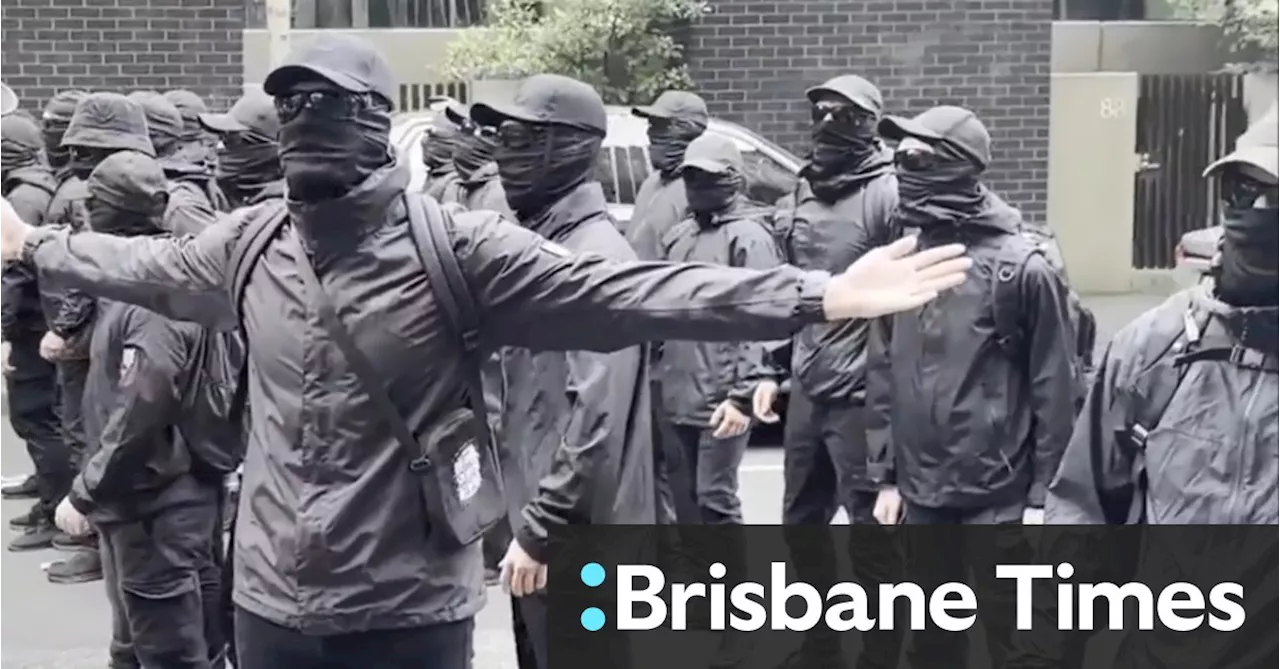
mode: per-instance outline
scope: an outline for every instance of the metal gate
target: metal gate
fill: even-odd
[[[1235,140],[1247,128],[1247,116],[1243,103],[1243,78],[1237,74],[1140,75],[1137,121],[1136,152],[1142,161],[1136,177],[1133,237],[1133,268],[1173,268],[1175,246],[1185,232],[1217,224],[1219,207],[1216,184],[1200,176],[1207,165],[1230,150]]]
[[[464,103],[470,103],[470,92],[467,83],[453,82],[445,83],[400,83],[399,88],[399,98],[396,108],[396,112],[409,112],[424,111],[430,108],[432,99],[440,96],[449,97]]]

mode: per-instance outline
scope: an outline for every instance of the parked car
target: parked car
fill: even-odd
[[[1224,230],[1220,225],[1191,231],[1183,235],[1175,249],[1176,269],[1186,283],[1203,281],[1207,278],[1214,258],[1218,252]]]
[[[608,132],[597,168],[597,177],[603,186],[614,218],[624,225],[630,220],[638,189],[652,170],[649,160],[646,121],[631,114],[627,107],[609,107],[608,112]],[[746,128],[731,122],[712,119],[707,131],[728,137],[734,141],[742,152],[747,169],[748,193],[751,199],[762,204],[771,205],[794,188],[802,162],[798,157]],[[395,118],[391,131],[392,143],[413,168],[411,188],[420,190],[426,179],[426,169],[422,162],[420,143],[424,132],[431,124],[437,110],[400,114]]]

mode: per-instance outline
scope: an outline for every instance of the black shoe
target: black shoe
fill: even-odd
[[[59,550],[69,551],[96,550],[97,546],[96,536],[92,534],[77,536],[73,536],[59,531],[52,541],[53,547]]]
[[[18,552],[47,549],[52,547],[52,541],[58,530],[50,520],[43,518],[33,525],[24,529],[22,533],[11,541],[8,546],[8,550]]]
[[[46,573],[49,582],[59,584],[72,584],[89,582],[103,579],[102,566],[99,550],[83,550],[75,553],[63,560],[58,561],[50,565]]]
[[[36,480],[34,476],[27,476],[24,480],[19,483],[0,488],[0,497],[7,499],[15,499],[34,498],[38,496],[38,490]]]
[[[35,525],[43,519],[47,518],[47,514],[41,504],[37,503],[31,507],[28,511],[14,518],[10,519],[9,524],[10,528],[18,530],[24,530]]]

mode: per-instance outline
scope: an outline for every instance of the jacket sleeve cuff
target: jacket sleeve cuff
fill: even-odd
[[[807,323],[818,323],[826,321],[824,303],[828,285],[832,278],[830,273],[823,271],[805,271],[798,282],[799,298],[797,306],[796,315]]]
[[[1039,509],[1044,507],[1047,494],[1047,486],[1039,483],[1033,483],[1028,493],[1026,501],[1026,507]]]
[[[83,483],[77,478],[67,496],[70,503],[73,508],[82,515],[88,516],[96,510],[96,505],[84,494],[83,487]]]
[[[870,463],[868,466],[868,475],[871,480],[878,485],[887,486],[896,485],[896,473],[893,466],[882,463]]]
[[[547,543],[545,539],[525,525],[520,528],[515,534],[515,540],[524,552],[541,564],[547,564]]]
[[[29,230],[23,245],[21,255],[23,262],[32,263],[36,253],[41,245],[59,235],[65,233],[57,228],[42,227]]]

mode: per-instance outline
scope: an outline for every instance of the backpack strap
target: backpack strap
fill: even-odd
[[[449,327],[461,343],[468,403],[474,415],[476,431],[486,448],[496,452],[496,444],[489,425],[482,380],[482,361],[480,349],[480,323],[479,310],[457,259],[449,233],[445,226],[446,216],[461,211],[460,207],[448,206],[448,215],[435,199],[429,196],[405,193],[404,200],[408,215],[410,231],[435,297],[442,309]]]
[[[289,217],[284,199],[277,199],[263,207],[252,220],[248,222],[234,246],[228,262],[226,275],[231,279],[230,291],[231,303],[239,323],[241,315],[241,304],[249,277],[265,249]],[[247,408],[248,368],[248,337],[242,337],[244,346],[244,359],[237,376],[229,417],[233,422],[242,420]]]
[[[992,274],[992,306],[993,328],[997,344],[1012,356],[1021,355],[1024,345],[1020,285],[1019,280],[1027,263],[1034,256],[1043,254],[1043,250],[1037,245],[1028,244],[1026,237],[1019,233],[1008,238],[1001,247]]]
[[[1172,378],[1151,384],[1155,392],[1143,398],[1143,410],[1129,429],[1129,435],[1133,445],[1144,450],[1150,433],[1159,423],[1186,376],[1190,363],[1198,359],[1199,348],[1213,315],[1191,304],[1183,314],[1183,328],[1163,355],[1174,354],[1174,358],[1169,368],[1175,372]]]

